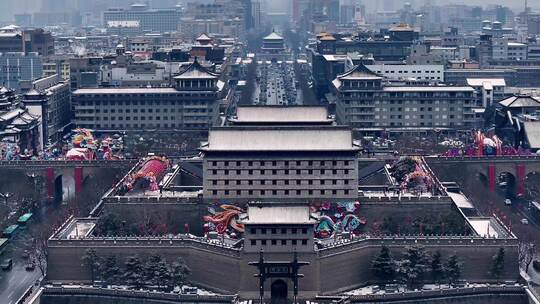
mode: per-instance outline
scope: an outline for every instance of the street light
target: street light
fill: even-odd
[[[0,197],[4,199],[4,203],[7,207],[8,205],[8,200],[10,196],[11,198],[12,194],[8,192],[5,193],[0,193]]]

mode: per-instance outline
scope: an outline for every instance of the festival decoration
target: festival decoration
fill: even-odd
[[[217,212],[212,208],[207,209],[213,215],[204,216],[203,219],[207,224],[205,224],[205,228],[206,232],[211,231],[215,231],[219,234],[231,234],[235,232],[243,233],[245,228],[244,229],[244,224],[238,222],[239,215],[246,212],[241,208],[233,205],[224,204],[219,206],[223,211]]]
[[[123,188],[122,192],[127,192],[132,190],[135,188],[141,188],[145,190],[158,191],[159,187],[158,183],[164,174],[164,173],[169,166],[169,161],[166,157],[154,156],[146,159],[144,163],[139,170],[135,173],[127,176],[124,182]]]
[[[347,232],[355,234],[359,234],[362,227],[367,223],[366,219],[360,216],[360,202],[343,202],[335,203],[323,202],[325,203],[315,204],[311,206],[311,212],[320,214],[318,215],[319,220],[315,227],[315,237],[322,238],[328,238],[333,237],[337,234],[343,232]]]

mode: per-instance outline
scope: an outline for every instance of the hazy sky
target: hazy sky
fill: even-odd
[[[42,9],[42,2],[59,4],[59,7],[76,7],[76,4],[82,1],[97,1],[95,0],[0,0],[0,20],[13,20],[13,14],[18,13],[33,13]],[[456,3],[475,5],[502,4],[521,11],[524,6],[524,0],[393,0],[397,6],[400,6],[407,1],[418,4],[429,2],[441,4]],[[201,1],[199,0],[116,0],[109,0],[104,2],[113,5],[116,3],[127,2],[152,2],[158,4],[162,3],[168,5],[171,3],[195,1]],[[263,0],[268,2],[271,6],[275,8],[278,6],[285,5],[291,1],[289,0]],[[540,10],[540,0],[528,0],[529,6]],[[373,4],[382,1],[380,0],[363,0],[368,6],[372,6]]]

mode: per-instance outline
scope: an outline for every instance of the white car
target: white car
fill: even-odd
[[[504,205],[512,205],[512,201],[509,199],[505,199],[504,203],[506,204]]]
[[[522,220],[521,218],[521,223],[525,225],[528,225],[529,224],[528,219],[524,218]]]

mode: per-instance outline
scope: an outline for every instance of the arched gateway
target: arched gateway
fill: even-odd
[[[280,279],[278,279],[271,284],[271,303],[274,304],[287,304],[288,302],[288,287],[286,282]]]

